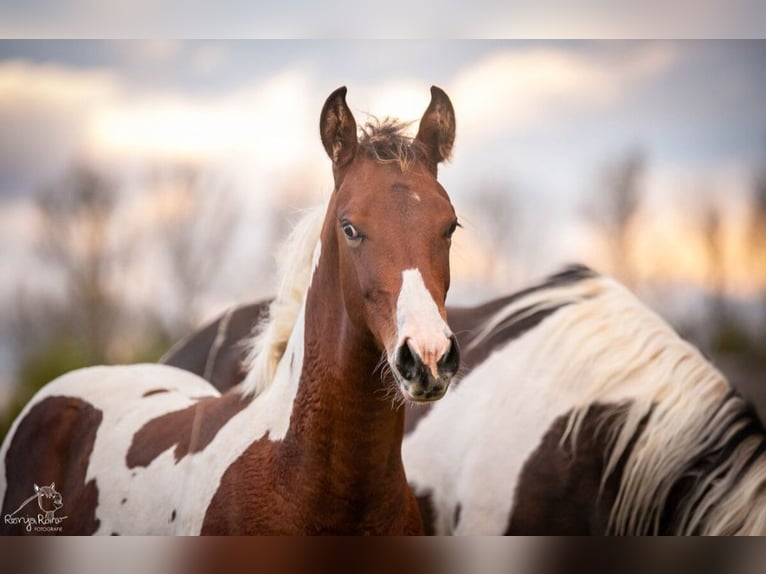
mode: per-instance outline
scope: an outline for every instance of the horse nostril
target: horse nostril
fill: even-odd
[[[396,367],[400,374],[407,380],[412,380],[417,377],[420,369],[420,362],[412,350],[409,343],[409,338],[398,349],[396,355]]]
[[[454,375],[458,370],[460,363],[460,353],[458,343],[455,335],[450,335],[450,347],[447,353],[444,354],[437,364],[440,374],[445,374]]]

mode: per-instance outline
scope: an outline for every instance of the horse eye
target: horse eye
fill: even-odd
[[[361,239],[361,235],[357,229],[349,222],[345,222],[342,224],[342,228],[345,235],[349,240],[356,240]]]
[[[451,225],[446,233],[446,238],[451,239],[456,230],[461,225],[456,221],[451,224]]]

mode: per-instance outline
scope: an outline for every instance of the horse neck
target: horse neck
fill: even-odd
[[[336,494],[348,500],[360,497],[384,499],[406,489],[401,454],[404,419],[404,408],[393,409],[390,401],[385,398],[379,366],[381,355],[369,333],[360,332],[350,321],[342,299],[339,280],[331,271],[335,265],[325,265],[317,269],[307,296],[305,313],[304,362],[288,430],[283,445],[291,460],[298,454],[301,463],[299,471],[303,477],[310,473],[313,483],[322,485],[319,495]],[[322,258],[332,259],[332,254],[323,253]]]

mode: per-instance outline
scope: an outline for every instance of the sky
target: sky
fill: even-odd
[[[11,304],[20,284],[28,286],[42,271],[31,253],[36,239],[32,198],[38,190],[59,178],[73,163],[85,161],[111,171],[128,182],[148,166],[165,161],[195,161],[228,183],[249,220],[231,259],[219,296],[211,298],[210,315],[232,302],[269,293],[269,281],[254,282],[253,249],[276,206],[302,207],[326,198],[332,188],[330,167],[318,137],[319,110],[328,94],[340,85],[348,86],[348,101],[360,124],[370,114],[417,121],[428,104],[430,85],[439,85],[450,95],[457,114],[457,136],[452,161],[439,172],[465,226],[455,248],[453,300],[469,303],[553,272],[558,265],[576,259],[598,266],[604,261],[583,217],[585,205],[597,190],[604,167],[635,149],[646,155],[646,215],[636,242],[649,270],[689,282],[705,280],[698,254],[704,247],[685,236],[684,207],[711,201],[730,214],[734,228],[746,212],[753,175],[766,156],[766,41],[394,40],[327,40],[0,40],[0,306]],[[494,243],[477,194],[487,188],[507,194],[519,209],[508,226],[518,241],[512,246]],[[755,290],[750,271],[741,264],[732,279],[733,290]],[[488,266],[507,267],[507,272],[487,275]],[[258,266],[271,259],[269,253],[258,256]]]
[[[199,0],[136,0],[124,5],[83,0],[27,0],[23,2],[0,0],[3,16],[0,22],[0,35],[6,37],[71,38],[75,37],[124,38],[240,38],[244,37],[287,38],[309,37],[314,38],[558,38],[738,38],[763,37],[766,8],[760,0],[677,0],[671,3],[660,0],[646,0],[642,3],[599,0],[581,0],[576,3],[557,0],[516,1],[482,0],[446,6],[434,0],[390,0],[372,13],[365,4],[348,0],[327,0],[321,4],[304,0],[284,0],[278,3],[255,0],[220,0],[213,4]]]
[[[0,198],[7,201],[30,194],[81,158],[113,166],[135,165],[160,158],[188,157],[213,163],[239,186],[264,189],[295,173],[295,165],[301,165],[308,185],[327,191],[327,164],[316,134],[318,113],[327,94],[339,85],[349,86],[349,104],[361,119],[365,112],[417,120],[428,103],[428,86],[436,83],[448,92],[457,110],[458,130],[453,163],[442,173],[455,199],[469,201],[471,190],[481,181],[512,186],[561,206],[575,202],[593,185],[599,166],[632,147],[646,149],[653,179],[696,178],[716,182],[745,177],[762,158],[766,147],[766,65],[766,43],[762,41],[352,41],[329,40],[253,41],[24,41],[0,40]]]
[[[436,83],[448,91],[458,111],[458,134],[454,171],[477,173],[476,159],[481,158],[479,175],[513,171],[532,185],[542,183],[572,190],[584,179],[573,175],[614,151],[634,145],[647,147],[660,168],[716,169],[755,162],[762,155],[766,136],[766,112],[762,104],[766,83],[764,41],[615,42],[471,41],[124,41],[5,41],[0,41],[0,195],[26,194],[57,173],[78,154],[106,161],[147,158],[151,154],[210,156],[231,152],[269,154],[270,159],[285,163],[321,150],[314,132],[323,99],[338,85],[349,86],[349,103],[355,111],[417,119],[427,103],[429,86]],[[556,170],[544,168],[555,156]]]

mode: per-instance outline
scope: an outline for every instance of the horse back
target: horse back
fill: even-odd
[[[258,302],[239,306],[226,312],[210,323],[178,342],[160,359],[161,363],[177,367],[194,373],[208,380],[222,393],[237,385],[245,378],[246,372],[243,364],[249,350],[248,344],[255,330],[267,314],[270,300]]]

